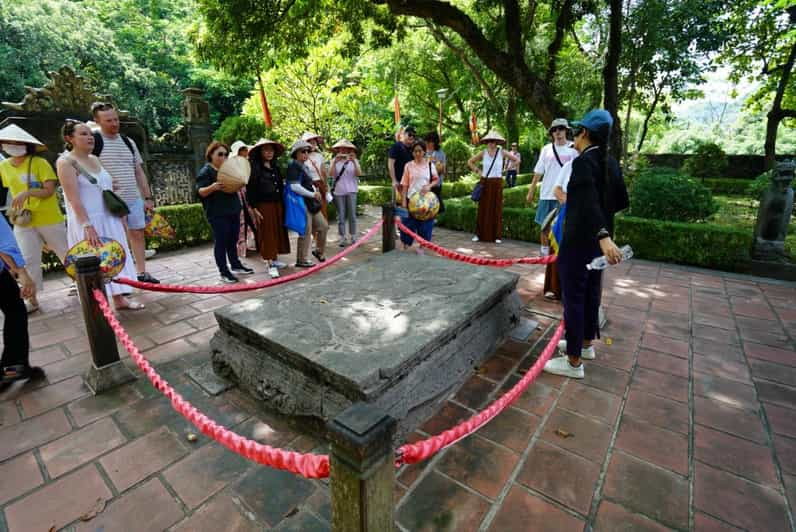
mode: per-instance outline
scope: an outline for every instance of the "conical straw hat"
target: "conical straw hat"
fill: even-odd
[[[323,136],[315,133],[310,132],[306,132],[302,135],[301,140],[308,142],[313,139],[320,141],[318,142],[323,141]]]
[[[346,139],[341,139],[331,147],[331,151],[334,152],[342,148],[347,148],[357,150],[356,146],[352,143]]]
[[[0,142],[9,141],[14,142],[18,142],[35,145],[38,152],[42,152],[47,150],[47,147],[40,141],[20,127],[15,124],[10,124],[0,130]]]
[[[284,153],[286,149],[284,145],[276,141],[268,139],[260,138],[254,145],[250,147],[250,153],[256,152],[261,146],[268,145],[272,145],[275,151],[274,158],[277,158]]]
[[[251,171],[251,167],[248,159],[240,156],[232,156],[227,159],[218,170],[217,181],[228,186],[236,191],[245,186],[248,182]]]
[[[494,130],[490,130],[485,136],[480,139],[480,144],[485,144],[490,141],[494,141],[502,145],[506,145],[506,139],[501,135]]]
[[[240,150],[240,149],[245,148],[244,147],[248,149],[249,147],[246,143],[240,140],[236,140],[231,146],[229,155],[231,156],[238,155]]]

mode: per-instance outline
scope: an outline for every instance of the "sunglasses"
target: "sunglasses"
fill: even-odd
[[[215,154],[221,157],[227,157],[228,155],[228,153],[226,152],[218,152]]]
[[[303,154],[307,154],[310,153],[310,150],[306,149],[303,149],[299,150],[299,153]]]
[[[565,131],[568,129],[564,126],[557,126],[553,128],[552,127],[549,131],[551,132],[560,131]]]

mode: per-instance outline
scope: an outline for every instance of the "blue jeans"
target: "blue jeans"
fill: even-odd
[[[214,241],[214,258],[218,269],[220,273],[229,273],[229,269],[227,266],[227,259],[229,260],[229,264],[233,269],[242,266],[237,255],[237,244],[239,236],[240,226],[240,213],[232,215],[217,216],[207,219],[210,225],[212,230]]]
[[[506,175],[507,187],[510,188],[514,187],[516,185],[517,171],[515,170],[508,170]]]
[[[401,219],[402,223],[408,228],[427,241],[431,241],[434,223],[434,219],[423,221],[415,219],[411,217],[406,217]],[[414,239],[407,234],[402,231],[401,230],[400,235],[401,242],[408,246],[412,246]]]

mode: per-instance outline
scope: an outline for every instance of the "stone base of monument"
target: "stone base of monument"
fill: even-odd
[[[796,281],[796,264],[784,261],[777,262],[757,260],[752,259],[749,263],[749,274],[787,281]]]
[[[344,267],[320,272],[305,279],[266,290],[262,295],[216,310],[219,330],[211,341],[213,367],[218,375],[233,381],[262,402],[263,406],[299,421],[307,429],[318,430],[351,404],[362,401],[372,403],[399,421],[398,438],[402,438],[434,413],[443,399],[462,384],[520,320],[521,302],[515,291],[518,275],[500,270],[396,251]]]

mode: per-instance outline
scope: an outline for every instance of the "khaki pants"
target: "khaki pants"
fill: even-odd
[[[305,209],[307,220],[307,224],[304,236],[299,236],[297,244],[297,262],[305,262],[309,253],[312,240],[312,235],[315,235],[316,241],[316,250],[321,256],[325,256],[325,250],[328,228],[328,224],[321,210],[312,216],[309,211]]]
[[[43,276],[41,267],[42,259],[42,252],[44,244],[55,253],[58,258],[63,262],[68,251],[67,236],[65,224],[61,223],[34,227],[26,227],[14,226],[14,235],[21,251],[26,264],[26,270],[34,282],[39,292],[43,289]]]

